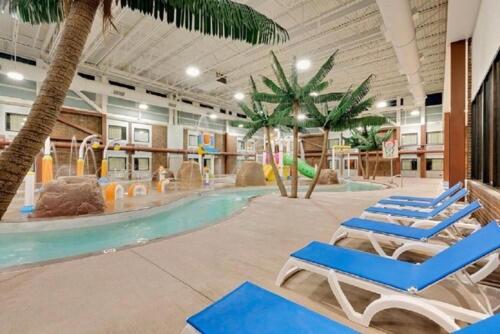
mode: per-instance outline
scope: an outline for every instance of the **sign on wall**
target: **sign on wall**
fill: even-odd
[[[396,140],[390,140],[383,142],[382,150],[383,152],[383,158],[386,159],[394,159],[398,158],[399,154],[398,145],[398,141]]]

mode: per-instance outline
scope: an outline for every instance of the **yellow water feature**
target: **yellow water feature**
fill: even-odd
[[[103,159],[101,163],[101,177],[107,177],[108,175],[108,161],[107,159]]]
[[[77,164],[76,175],[79,176],[83,176],[84,174],[84,160],[80,158],[77,160]]]
[[[53,160],[51,156],[49,155],[45,155],[42,159],[42,184],[44,184],[44,185],[53,180]]]

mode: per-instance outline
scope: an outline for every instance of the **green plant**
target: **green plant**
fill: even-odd
[[[102,7],[102,17],[105,27],[112,25],[112,5],[119,6],[143,13],[164,22],[175,24],[177,28],[182,28],[196,31],[209,35],[243,41],[252,44],[270,44],[288,40],[288,32],[272,20],[245,5],[227,0],[54,0],[7,0],[10,12],[22,21],[34,24],[64,22],[64,27],[46,76],[37,95],[25,124],[13,141],[0,156],[0,219],[4,214],[22,182],[24,177],[31,167],[45,140],[50,134],[55,125],[60,110],[74,76],[98,8]]]
[[[271,129],[279,127],[291,123],[290,116],[286,110],[276,111],[270,114],[260,101],[255,100],[253,96],[258,93],[254,79],[250,77],[252,92],[251,108],[243,103],[238,104],[249,120],[246,122],[232,121],[231,124],[235,126],[241,125],[248,130],[244,138],[246,140],[254,136],[259,130],[264,129],[267,140],[266,145],[266,150],[269,162],[271,166],[279,189],[282,196],[287,197],[287,192],[276,165],[274,159],[271,142],[272,140]]]
[[[289,79],[285,74],[284,70],[275,54],[271,51],[273,63],[273,69],[276,79],[276,83],[264,75],[262,78],[263,82],[272,92],[260,92],[255,94],[254,98],[258,101],[274,104],[278,104],[274,112],[287,112],[293,115],[293,152],[293,160],[291,168],[292,183],[291,186],[291,198],[297,198],[298,184],[298,173],[297,169],[298,159],[298,137],[299,129],[298,118],[300,110],[304,109],[306,103],[324,103],[338,100],[344,95],[341,93],[329,93],[319,94],[327,88],[329,84],[325,79],[334,66],[335,52],[328,58],[318,71],[308,82],[301,86],[299,83],[295,60],[292,63],[291,73]]]
[[[360,84],[357,88],[353,90],[349,89],[342,97],[336,106],[330,109],[326,104],[323,112],[320,111],[312,101],[306,101],[307,119],[304,126],[321,128],[323,132],[322,151],[318,170],[304,198],[309,199],[317,184],[325,160],[328,147],[328,135],[330,131],[342,131],[348,129],[352,129],[360,126],[377,125],[381,125],[387,122],[386,117],[369,115],[359,116],[362,112],[367,110],[374,104],[374,97],[365,98],[369,91],[373,77],[371,74],[367,79]]]
[[[382,148],[383,142],[387,141],[392,136],[393,130],[391,129],[381,134],[381,130],[379,126],[374,126],[369,128],[363,125],[362,130],[353,129],[351,130],[352,134],[351,138],[347,138],[347,142],[352,146],[350,147],[358,148],[360,152],[365,152],[365,165],[364,169],[361,160],[360,164],[364,178],[367,179],[370,177],[369,168],[369,153],[375,151],[376,153],[376,158],[372,179],[375,179],[378,167],[379,159],[379,152]]]

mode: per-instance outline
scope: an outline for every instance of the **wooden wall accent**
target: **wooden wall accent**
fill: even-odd
[[[464,182],[466,174],[466,158],[465,154],[466,150],[466,122],[465,118],[466,112],[466,67],[467,63],[466,40],[451,43],[450,49],[451,55],[451,78],[450,82],[451,86],[450,94],[451,98],[449,126],[448,138],[449,142],[448,148],[449,152],[448,159],[449,184],[454,184],[460,181]]]
[[[163,148],[167,147],[167,127],[159,125],[152,125],[152,147],[157,148]],[[152,153],[152,169],[153,175],[157,171],[160,165],[168,169],[168,164],[167,153]]]
[[[449,154],[450,150],[450,113],[448,112],[444,112],[443,115],[443,125],[444,147],[444,162],[443,179],[444,181],[449,183],[449,178],[450,158]]]
[[[236,173],[237,160],[237,156],[226,156],[226,160],[225,173],[228,174]],[[225,141],[226,152],[231,153],[236,153],[237,151],[237,137],[229,135],[226,135],[226,143]]]
[[[483,208],[476,213],[475,216],[480,222],[482,224],[486,224],[491,220],[500,218],[500,190],[496,189],[485,184],[481,182],[472,180],[467,180],[467,187],[469,191],[468,200],[471,201],[479,199],[483,207]]]

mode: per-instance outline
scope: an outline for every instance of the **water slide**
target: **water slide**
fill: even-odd
[[[298,169],[299,173],[307,177],[313,179],[316,173],[316,172],[314,167],[310,165],[304,160],[302,159],[298,159]],[[283,164],[286,166],[291,166],[293,160],[291,155],[285,154],[283,157]]]

